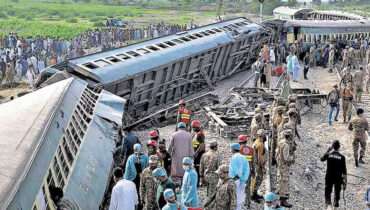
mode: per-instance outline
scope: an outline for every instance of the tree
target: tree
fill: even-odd
[[[288,0],[286,4],[287,6],[291,7],[296,6],[298,2],[296,1],[298,0]]]

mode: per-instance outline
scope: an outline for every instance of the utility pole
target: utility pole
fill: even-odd
[[[263,4],[264,0],[259,0],[260,4],[260,15],[259,13],[260,22],[262,22],[263,8]]]

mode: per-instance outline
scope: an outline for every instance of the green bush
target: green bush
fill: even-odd
[[[92,25],[95,27],[103,27],[106,25],[102,22],[104,21],[100,21],[96,22]]]
[[[75,18],[71,18],[67,20],[69,21],[67,22],[72,23],[77,23],[79,21]]]
[[[0,12],[0,19],[7,19],[8,17],[8,16]]]
[[[15,11],[9,11],[6,13],[10,16],[14,16],[15,15]]]

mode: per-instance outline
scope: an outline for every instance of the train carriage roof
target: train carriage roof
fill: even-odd
[[[277,25],[283,25],[286,27],[292,27],[299,26],[297,27],[317,28],[331,28],[342,27],[352,28],[359,27],[370,27],[370,20],[268,20],[263,22],[266,26]]]
[[[88,75],[102,83],[107,84],[128,76],[148,70],[183,58],[195,54],[215,48],[219,45],[233,41],[237,36],[234,36],[233,31],[237,31],[239,36],[248,36],[261,31],[262,27],[260,25],[252,23],[246,23],[246,18],[237,18],[205,26],[179,33],[130,45],[120,48],[104,52],[97,53],[90,55],[66,61],[68,66],[76,71],[85,75]],[[138,54],[138,49],[144,49],[144,51],[148,51],[148,46],[154,46],[160,50],[155,51],[151,51],[147,54],[143,53],[139,53],[139,56],[129,56],[132,58],[116,63],[110,64],[103,60],[103,65],[100,65],[96,68],[90,69],[85,66],[87,63],[96,61],[110,57],[119,55],[123,53],[127,55],[130,51]],[[181,41],[184,43],[177,43],[173,46],[168,46],[164,49],[163,49],[157,45],[170,41],[174,44],[174,39],[180,40],[182,37],[191,36],[196,38],[189,39],[189,41]],[[220,29],[224,27],[228,27],[232,29],[227,31]],[[212,33],[208,32],[208,36],[201,33],[206,31],[212,31]],[[243,21],[246,24],[238,24]],[[193,34],[202,35],[197,37]],[[214,30],[218,28],[218,32]]]
[[[0,131],[1,135],[0,144],[0,208],[2,209],[4,205],[9,202],[9,197],[12,197],[23,180],[25,175],[30,167],[42,140],[50,119],[53,115],[59,102],[63,97],[73,79],[67,79],[21,97],[0,105]]]
[[[281,6],[276,8],[273,11],[273,13],[276,13],[290,15],[296,15],[294,14],[305,12],[305,13],[314,11],[312,9],[304,8],[294,8],[283,6]]]
[[[354,20],[358,19],[357,20],[363,19],[365,18],[361,16],[356,14],[350,13],[345,11],[341,11],[329,10],[331,11],[323,10],[320,10],[316,11],[312,11],[312,13],[321,14],[341,16],[347,17],[352,19]]]

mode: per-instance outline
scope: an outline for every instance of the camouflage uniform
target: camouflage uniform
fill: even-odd
[[[280,106],[276,108],[276,110],[278,113],[279,114],[275,114],[273,119],[272,122],[272,144],[271,142],[272,157],[275,157],[275,153],[276,145],[278,141],[278,127],[283,120],[283,116],[282,115],[284,108],[283,106]]]
[[[358,157],[358,155],[359,143],[361,147],[360,153],[360,157],[362,157],[365,155],[366,147],[366,136],[365,131],[367,131],[369,130],[369,126],[367,120],[363,117],[361,118],[357,116],[358,117],[356,117],[350,121],[348,129],[351,131],[353,131],[352,133],[352,137],[353,143],[352,143],[354,155],[354,157],[357,161]]]
[[[348,51],[348,60],[351,64],[352,65],[356,64],[355,63],[355,49],[352,47],[350,47]]]
[[[347,48],[343,50],[342,53],[342,57],[343,59],[342,64],[342,68],[348,67],[349,57],[349,53]]]
[[[366,52],[366,63],[367,65],[370,64],[370,48],[369,46]]]
[[[236,202],[237,204],[236,197],[236,187],[235,180],[230,178],[225,179],[227,180],[222,180],[218,186],[216,192],[215,203],[212,209],[217,210],[221,210],[236,209]]]
[[[282,138],[278,143],[278,145],[276,151],[277,167],[278,165],[277,171],[278,175],[277,176],[277,180],[278,184],[277,185],[277,191],[280,196],[281,197],[285,198],[289,198],[289,188],[290,170],[290,166],[295,163],[294,162],[295,157],[294,156],[293,149],[291,141],[290,141],[285,138]],[[288,130],[284,131],[284,135],[288,134],[292,135],[292,130]]]
[[[263,150],[265,150],[263,142],[263,140],[257,139],[254,143],[253,145],[255,153],[254,154],[253,160],[255,172],[255,182],[253,192],[253,194],[257,194],[258,189],[262,183],[263,179],[264,166],[266,158],[265,156],[267,153]],[[257,136],[264,135],[264,131],[263,129],[259,129],[257,133],[259,135]]]
[[[312,67],[316,67],[316,46],[312,46],[310,49],[309,54],[310,66]]]
[[[353,76],[353,83],[355,91],[355,101],[357,102],[361,101],[361,96],[363,89],[363,83],[364,77],[365,75],[363,71],[359,69],[359,70],[356,71]]]
[[[14,72],[13,68],[9,65],[6,67],[6,76],[5,74],[6,78],[6,82],[8,83],[12,83],[14,79]]]
[[[207,196],[210,196],[215,192],[216,186],[218,182],[218,176],[215,172],[221,164],[221,160],[217,154],[215,150],[209,150],[209,151],[202,155],[200,162],[200,177],[203,178],[207,187]]]
[[[340,84],[341,85],[343,84],[344,87],[348,86],[347,85],[347,83],[352,83],[353,81],[353,77],[350,73],[350,70],[347,68],[345,68],[344,70],[343,68],[344,74],[341,79]]]
[[[333,48],[332,47],[329,53],[328,66],[330,70],[333,70],[334,62],[334,60],[335,52]]]
[[[369,62],[366,68],[366,92],[369,93],[370,89],[370,64]]]
[[[156,200],[156,195],[158,186],[159,185],[154,182],[154,177],[152,174],[152,170],[148,167],[141,173],[140,186],[139,192],[140,194],[141,201],[143,204],[143,209],[146,210],[159,210]]]
[[[279,45],[279,55],[278,53],[279,57],[279,62],[280,66],[282,64],[284,59],[285,59],[286,55],[286,51],[285,47],[281,42]]]
[[[361,61],[364,61],[366,58],[366,51],[363,39],[361,42],[360,49],[360,55]]]
[[[347,115],[348,117],[348,122],[351,118],[352,110],[353,91],[353,87],[352,86],[348,86],[344,88],[342,92],[343,100],[342,99],[343,113],[344,123],[346,123]]]

